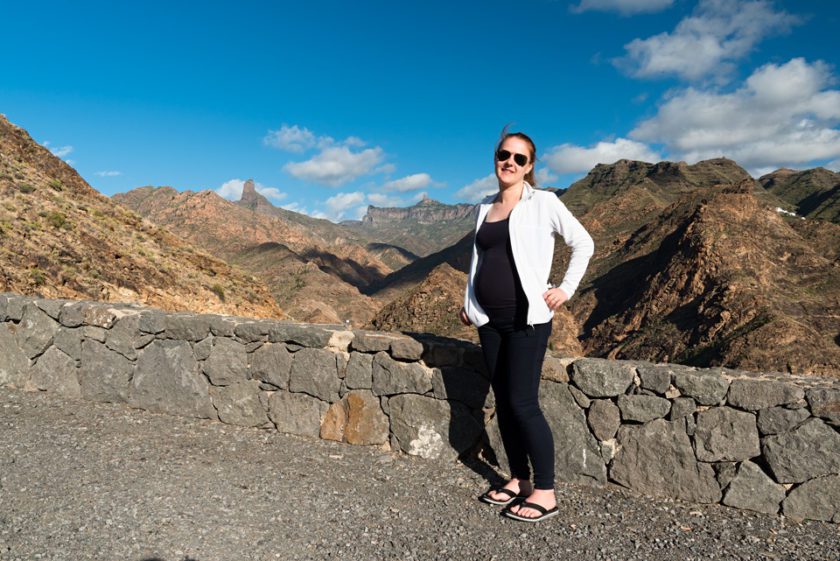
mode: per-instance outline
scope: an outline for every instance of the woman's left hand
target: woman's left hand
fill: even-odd
[[[568,300],[568,296],[561,288],[551,288],[542,295],[549,308],[553,311],[557,309],[561,305]]]

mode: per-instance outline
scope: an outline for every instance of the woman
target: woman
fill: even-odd
[[[540,375],[554,311],[571,297],[582,278],[594,249],[592,238],[552,192],[534,190],[535,144],[526,134],[503,132],[495,153],[495,171],[498,181],[499,192],[484,199],[477,209],[476,233],[464,303],[459,315],[465,325],[476,325],[496,400],[496,414],[512,477],[502,488],[490,490],[479,498],[485,503],[508,506],[502,514],[514,519],[532,522],[548,518],[558,513],[554,491],[554,449],[552,433],[538,403]],[[548,283],[552,263],[555,234],[559,234],[572,249],[571,259],[561,284],[557,288]],[[530,480],[529,458],[534,469],[534,484]],[[515,499],[528,497],[521,503]]]

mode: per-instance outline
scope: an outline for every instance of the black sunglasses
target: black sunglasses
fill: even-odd
[[[513,156],[515,163],[520,166],[524,166],[527,164],[529,159],[527,155],[516,153],[512,153],[507,150],[503,150],[499,149],[496,154],[497,161],[501,162],[505,162]]]

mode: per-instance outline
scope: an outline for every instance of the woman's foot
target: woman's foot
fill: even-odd
[[[543,507],[548,510],[552,509],[557,505],[554,490],[534,489],[528,497],[528,502],[536,504]],[[541,517],[542,513],[533,508],[525,507],[520,508],[520,505],[515,504],[508,508],[511,512],[519,516],[531,518]]]
[[[521,479],[513,478],[504,485],[503,488],[508,489],[520,496],[530,496],[533,489],[530,481]],[[486,496],[498,501],[508,501],[511,497],[503,493],[499,493],[495,491],[489,491]]]

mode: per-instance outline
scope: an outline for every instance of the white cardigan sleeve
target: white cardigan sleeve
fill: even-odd
[[[594,243],[591,237],[579,221],[575,218],[562,201],[555,196],[552,197],[550,218],[552,229],[558,234],[562,236],[565,242],[572,250],[570,261],[562,281],[559,287],[571,298],[585,273],[590,259],[594,252]]]

